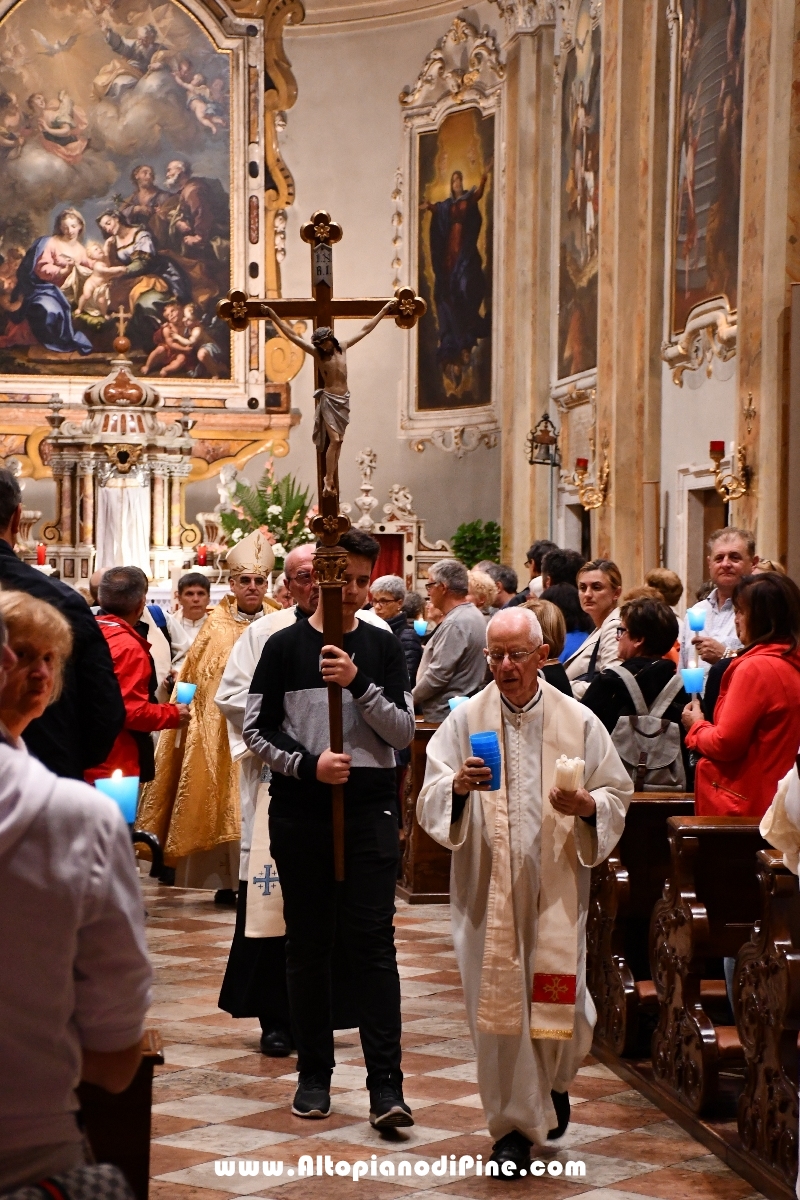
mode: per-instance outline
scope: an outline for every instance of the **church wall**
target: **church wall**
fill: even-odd
[[[426,56],[462,8],[455,2],[448,15],[393,26],[384,25],[358,32],[326,32],[325,26],[314,25],[313,36],[302,28],[285,30],[285,48],[298,84],[298,101],[288,115],[281,148],[296,182],[297,200],[288,211],[285,260],[282,265],[282,295],[309,295],[309,248],[299,239],[299,226],[318,207],[326,208],[344,228],[344,239],[334,248],[334,288],[339,296],[392,295],[393,217],[396,173],[403,160],[403,121],[398,96],[404,86],[414,83]],[[479,448],[461,459],[429,446],[420,454],[397,436],[406,334],[387,320],[349,354],[352,418],[343,449],[340,471],[342,500],[351,500],[358,493],[359,477],[354,457],[367,445],[377,452],[375,493],[383,504],[392,483],[407,484],[430,537],[450,538],[461,521],[500,518],[500,449]],[[316,480],[311,431],[313,419],[313,374],[308,361],[292,384],[292,403],[302,412],[302,423],[292,433],[289,456],[277,464],[278,473],[290,469],[306,484]],[[498,26],[497,9],[483,2],[467,12],[474,24]],[[406,234],[410,198],[403,180],[403,239],[399,252],[405,266],[410,250]],[[342,322],[338,327],[345,337],[358,329],[359,323]]]

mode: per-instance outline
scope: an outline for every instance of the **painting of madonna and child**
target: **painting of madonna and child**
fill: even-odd
[[[472,107],[446,116],[437,130],[420,134],[418,146],[418,177],[419,183],[418,288],[429,309],[419,324],[416,408],[420,410],[482,406],[491,403],[492,365],[491,310],[492,305],[494,117]]]
[[[131,316],[127,331],[137,372],[172,378],[230,377],[230,334],[215,315],[216,301],[230,289],[230,62],[186,9],[171,0],[19,0],[0,20],[0,373],[8,375],[106,375],[120,307]]]

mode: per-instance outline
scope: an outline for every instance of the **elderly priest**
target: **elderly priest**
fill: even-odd
[[[633,787],[604,727],[592,712],[546,683],[537,673],[550,654],[536,616],[528,610],[515,608],[495,614],[488,626],[488,658],[495,681],[451,714],[429,742],[426,776],[416,810],[421,825],[435,840],[452,850],[451,907],[454,940],[477,1059],[478,1085],[494,1145],[492,1159],[503,1176],[528,1171],[531,1144],[562,1136],[570,1119],[568,1088],[591,1045],[596,1013],[586,986],[585,939],[591,867],[607,858],[620,837]],[[470,736],[493,731],[497,735],[501,756],[498,790],[490,790],[492,770],[471,752]]]

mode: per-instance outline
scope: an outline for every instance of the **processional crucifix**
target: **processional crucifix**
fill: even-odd
[[[399,327],[410,330],[426,310],[426,302],[409,287],[398,288],[392,298],[372,299],[334,299],[332,245],[342,239],[342,228],[320,209],[301,228],[301,238],[311,246],[312,297],[300,299],[279,298],[268,300],[248,297],[242,290],[234,290],[217,306],[217,314],[235,331],[244,331],[252,321],[271,320],[289,338],[314,357],[316,369],[314,440],[316,446],[319,507],[310,527],[320,544],[313,563],[321,587],[324,643],[343,648],[342,590],[348,555],[338,545],[341,536],[352,526],[348,517],[339,511],[338,463],[345,429],[349,419],[349,392],[347,388],[346,349],[367,334],[382,318],[392,316]],[[332,816],[335,880],[344,880],[344,805],[343,786],[332,786]],[[342,698],[340,685],[328,683],[330,749],[336,753],[343,753]],[[334,335],[334,320],[372,318],[360,333],[340,347]],[[284,323],[286,319],[312,319],[314,331],[310,344],[299,337]]]

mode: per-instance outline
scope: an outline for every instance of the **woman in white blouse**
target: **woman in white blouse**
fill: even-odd
[[[596,674],[619,661],[617,649],[617,631],[620,625],[618,607],[622,586],[621,574],[616,564],[610,560],[596,559],[585,564],[577,574],[577,583],[581,607],[594,622],[595,629],[564,665],[576,699],[581,699]]]

